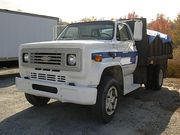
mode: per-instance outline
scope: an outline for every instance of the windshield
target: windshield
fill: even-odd
[[[109,21],[104,22],[106,21],[102,22],[91,22],[81,23],[71,24],[68,26],[67,27],[59,37],[58,40],[112,40],[114,31],[114,23],[110,21],[108,22]]]

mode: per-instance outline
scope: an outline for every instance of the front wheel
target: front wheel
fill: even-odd
[[[45,105],[49,102],[50,98],[37,96],[25,93],[25,96],[28,102],[33,105],[36,106],[41,106]]]
[[[112,120],[113,116],[114,116],[115,112],[117,109],[118,104],[120,95],[119,92],[119,85],[117,81],[111,77],[104,77],[101,81],[98,87],[98,92],[96,104],[96,111],[97,115],[100,120],[101,121],[106,123]]]

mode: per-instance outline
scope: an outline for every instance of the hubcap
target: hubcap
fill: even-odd
[[[111,86],[108,91],[107,95],[106,96],[106,101],[105,106],[106,112],[108,115],[112,115],[114,112],[117,106],[118,98],[118,92],[116,87],[115,86]]]
[[[163,82],[163,72],[160,68],[159,75],[159,86],[161,86]]]

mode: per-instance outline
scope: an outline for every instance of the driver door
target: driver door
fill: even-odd
[[[117,40],[117,49],[119,53],[120,57],[120,64],[121,64],[125,75],[132,74],[134,71],[136,66],[137,60],[136,54],[137,52],[135,45],[134,45],[135,43],[132,38],[132,33],[131,35],[130,29],[127,24],[123,23],[118,23],[117,26],[116,38]]]

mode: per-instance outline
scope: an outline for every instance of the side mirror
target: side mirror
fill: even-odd
[[[142,39],[142,35],[143,25],[142,21],[136,21],[134,24],[134,32],[133,37],[135,41],[141,41]]]

